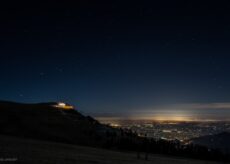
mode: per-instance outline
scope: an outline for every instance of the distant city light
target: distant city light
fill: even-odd
[[[120,125],[115,123],[112,123],[109,125],[116,128],[121,126]]]
[[[169,130],[163,130],[163,133],[171,133],[173,131]]]

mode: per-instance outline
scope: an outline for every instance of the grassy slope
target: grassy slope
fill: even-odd
[[[44,163],[51,164],[51,163],[58,164],[74,164],[72,163],[81,164],[98,164],[96,163],[103,164],[144,164],[142,163],[151,164],[210,164],[218,164],[214,162],[200,161],[191,159],[177,158],[159,155],[151,155],[149,161],[139,160],[136,159],[136,153],[128,153],[116,152],[100,149],[70,145],[51,142],[23,139],[15,137],[10,137],[2,135],[0,137],[0,159],[9,158],[18,158],[18,161],[12,163],[37,164],[46,164]]]

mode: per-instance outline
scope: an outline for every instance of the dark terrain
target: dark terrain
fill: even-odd
[[[218,164],[218,162],[214,162],[182,158],[171,156],[160,155],[156,154],[154,155],[150,155],[148,162],[144,160],[144,154],[142,154],[142,159],[136,159],[136,153],[132,152],[125,152],[113,151],[102,149],[97,148],[85,147],[74,145],[51,142],[42,141],[29,139],[23,139],[16,137],[12,137],[0,135],[0,148],[1,146],[0,160],[6,160],[10,159],[15,161],[7,163],[37,164]],[[6,163],[8,162],[1,162]]]
[[[154,162],[161,163],[211,163],[203,160],[206,160],[226,161],[228,156],[221,154],[216,154],[216,151],[209,151],[206,147],[192,146],[186,148],[178,143],[163,141],[150,140],[146,138],[140,137],[134,132],[129,130],[117,129],[101,124],[90,116],[84,116],[74,109],[67,109],[60,107],[56,107],[57,103],[24,104],[4,101],[0,101],[0,162],[1,162],[7,159],[17,159],[17,162],[28,163],[113,163],[150,163]],[[137,159],[137,151],[143,155],[142,159]],[[204,161],[192,160],[191,158],[201,159]],[[148,153],[148,157],[145,161],[144,156]],[[162,155],[152,155],[154,154],[164,154]]]
[[[214,149],[218,149],[225,153],[229,154],[230,152],[230,133],[228,132],[224,132],[219,134],[213,135],[205,136],[197,138],[191,140],[192,143],[197,145],[201,145]]]
[[[0,134],[15,136],[26,138],[31,138],[43,140],[47,140],[66,143],[76,144],[93,145],[97,143],[102,140],[103,134],[107,127],[100,124],[95,120],[90,117],[85,117],[75,110],[64,110],[60,108],[53,107],[54,103],[27,104],[14,103],[10,102],[5,102],[1,101],[0,104]]]

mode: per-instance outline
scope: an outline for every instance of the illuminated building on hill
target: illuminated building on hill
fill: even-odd
[[[55,105],[53,105],[54,107],[59,108],[63,110],[73,110],[74,108],[75,107],[62,102],[59,102]]]

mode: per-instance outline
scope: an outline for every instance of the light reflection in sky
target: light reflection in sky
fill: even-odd
[[[145,120],[166,121],[230,121],[230,107],[229,103],[212,103],[208,104],[185,104],[173,105],[165,107],[153,107],[151,110],[150,108],[145,110],[137,110],[131,113],[127,113],[124,117],[124,115],[121,117],[118,116],[114,117],[113,114],[104,116],[102,115],[97,118],[100,120],[113,119],[119,119],[140,120]]]

